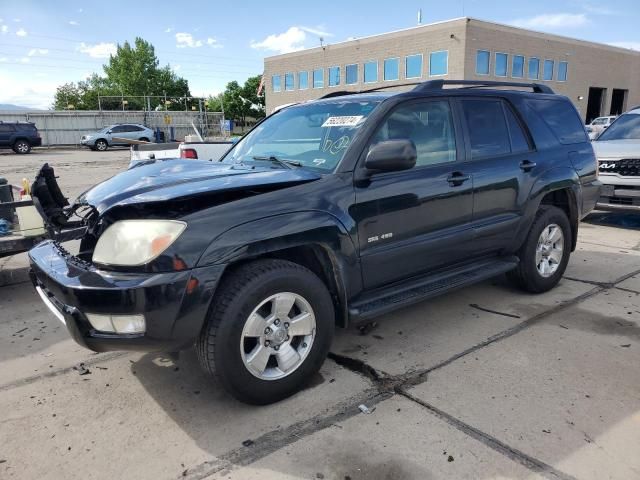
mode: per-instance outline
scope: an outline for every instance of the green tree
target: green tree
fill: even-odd
[[[185,108],[185,97],[191,96],[187,80],[176,75],[168,64],[161,68],[152,44],[138,37],[132,46],[127,40],[122,45],[118,44],[116,54],[111,56],[103,68],[105,76],[93,75],[83,81],[58,86],[54,99],[54,109],[67,108],[71,99],[75,108],[85,110],[98,108],[98,96],[120,96],[127,97],[128,109],[145,109],[144,99],[131,97],[156,96],[151,103],[153,108],[180,110]],[[102,108],[115,109],[122,107],[121,100],[116,98],[113,99],[102,99]],[[165,96],[170,104],[165,105]]]
[[[215,96],[209,97],[207,110],[214,111],[220,111],[224,110],[225,117],[238,121],[246,122],[247,117],[256,118],[261,118],[265,116],[265,101],[264,94],[258,96],[257,91],[260,83],[261,75],[248,78],[242,87],[237,81],[228,82],[224,92]]]

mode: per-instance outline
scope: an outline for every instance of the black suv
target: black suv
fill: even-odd
[[[28,122],[6,122],[0,121],[0,148],[12,148],[16,153],[23,154],[29,153],[32,147],[41,145],[42,141],[39,133],[34,123]]]
[[[262,121],[218,162],[174,159],[137,166],[94,187],[62,210],[63,218],[78,212],[86,227],[77,256],[48,240],[30,251],[33,283],[42,298],[78,343],[96,351],[123,350],[180,350],[195,345],[203,368],[240,400],[258,404],[276,401],[296,392],[322,364],[330,348],[335,326],[343,327],[505,272],[525,292],[543,293],[558,284],[576,243],[579,220],[593,208],[599,193],[594,153],[578,113],[569,100],[541,85],[429,81],[406,93],[333,94],[320,100],[286,107]],[[465,88],[443,88],[452,82]]]

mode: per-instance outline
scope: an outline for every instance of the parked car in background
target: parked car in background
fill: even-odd
[[[608,128],[611,124],[617,117],[615,116],[605,116],[596,118],[589,124],[586,127],[590,139],[593,140],[597,138],[604,130]]]
[[[630,210],[640,212],[640,107],[636,107],[618,117],[616,121],[592,143],[597,156],[599,177],[603,184],[600,198],[597,204],[597,208],[605,210]]]
[[[41,145],[42,141],[39,133],[34,123],[30,122],[6,122],[0,121],[0,148],[9,148],[13,149],[15,153],[22,154],[30,153],[32,147]]]
[[[87,146],[93,150],[104,151],[110,146],[123,145],[131,145],[125,140],[136,140],[150,142],[154,141],[154,131],[151,129],[141,124],[117,124],[108,126],[97,132],[83,135],[81,139],[81,145]]]
[[[575,107],[567,97],[555,95],[547,85],[514,83],[433,80],[420,84],[409,92],[351,94],[336,91],[319,100],[283,108],[260,123],[217,161],[177,159],[143,165],[127,170],[87,191],[63,213],[70,218],[80,208],[85,229],[77,257],[56,242],[46,241],[29,251],[33,282],[43,301],[78,343],[95,351],[124,350],[178,351],[195,345],[202,368],[241,401],[258,404],[272,403],[296,392],[319,370],[329,350],[335,327],[345,327],[504,273],[525,292],[542,293],[557,286],[576,247],[579,220],[593,209],[599,194],[594,152]],[[444,88],[453,85],[486,87],[482,88]]]

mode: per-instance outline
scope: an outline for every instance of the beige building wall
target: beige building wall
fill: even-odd
[[[269,114],[275,107],[285,104],[318,98],[333,91],[358,91],[377,87],[421,82],[428,79],[429,53],[447,49],[449,62],[447,75],[433,78],[462,78],[465,46],[466,18],[416,27],[400,31],[353,40],[266,58],[264,67],[265,81],[266,109]],[[405,79],[405,56],[415,54],[423,54],[422,77],[415,79]],[[383,59],[399,57],[399,81],[383,81]],[[363,64],[370,60],[378,60],[378,81],[374,83],[363,83]],[[354,85],[345,85],[345,66],[349,64],[358,64],[358,83]],[[341,70],[340,86],[328,87],[328,67],[340,66]],[[318,68],[324,68],[324,88],[312,89],[312,71]],[[305,90],[298,90],[298,75],[300,71],[309,71],[309,88]],[[284,91],[284,75],[289,72],[295,73],[294,91]],[[272,89],[272,75],[282,75],[281,84],[283,91],[276,93]]]
[[[602,104],[601,115],[609,115],[613,88],[628,90],[625,108],[640,104],[640,52],[548,34],[467,18],[456,19],[363,38],[266,58],[264,70],[267,113],[281,105],[319,98],[333,91],[359,91],[373,88],[397,85],[399,89],[408,89],[401,84],[416,83],[434,78],[536,82],[547,84],[555,91],[571,98],[584,119],[586,115],[589,87],[599,87],[607,89]],[[448,74],[443,76],[429,77],[429,53],[442,50],[448,51]],[[414,54],[423,54],[422,76],[417,79],[405,79],[405,56]],[[399,81],[383,81],[383,60],[399,57]],[[476,76],[476,51],[487,50],[491,53],[490,75]],[[378,60],[378,81],[374,83],[363,83],[363,64],[370,60]],[[495,77],[495,52],[508,53],[508,77]],[[525,78],[512,78],[513,55],[525,55]],[[531,80],[526,77],[529,57],[540,58],[540,80]],[[358,64],[358,84],[345,86],[345,65]],[[542,71],[545,58],[554,60],[554,80],[542,81]],[[340,86],[328,87],[328,68],[340,66]],[[313,89],[312,71],[319,68],[324,69],[324,88]],[[309,71],[309,89],[303,90],[298,89],[298,75],[300,71]],[[567,82],[557,81],[559,61],[568,61]],[[285,73],[295,73],[294,90],[285,92]],[[272,92],[272,75],[281,75],[281,92]]]
[[[568,96],[574,103],[585,120],[590,86],[606,88],[605,98],[603,98],[601,115],[610,115],[612,89],[627,89],[628,93],[625,109],[640,104],[640,52],[547,34],[481,21],[470,19],[468,23],[465,62],[465,78],[472,80],[502,80],[536,82],[548,85],[557,93]],[[476,75],[476,50],[487,50],[491,52],[490,75],[485,76]],[[495,52],[508,53],[508,78],[495,76]],[[525,55],[525,79],[512,78],[512,67],[513,55]],[[540,80],[530,80],[527,75],[528,60],[532,57],[540,58]],[[541,80],[544,59],[554,60],[554,80],[550,81]],[[568,61],[567,82],[556,81],[559,61]]]

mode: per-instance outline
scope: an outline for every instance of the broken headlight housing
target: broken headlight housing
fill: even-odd
[[[180,235],[186,227],[186,222],[171,220],[120,220],[109,226],[99,238],[94,251],[92,259],[94,263],[119,266],[139,266],[150,262],[163,253]]]

